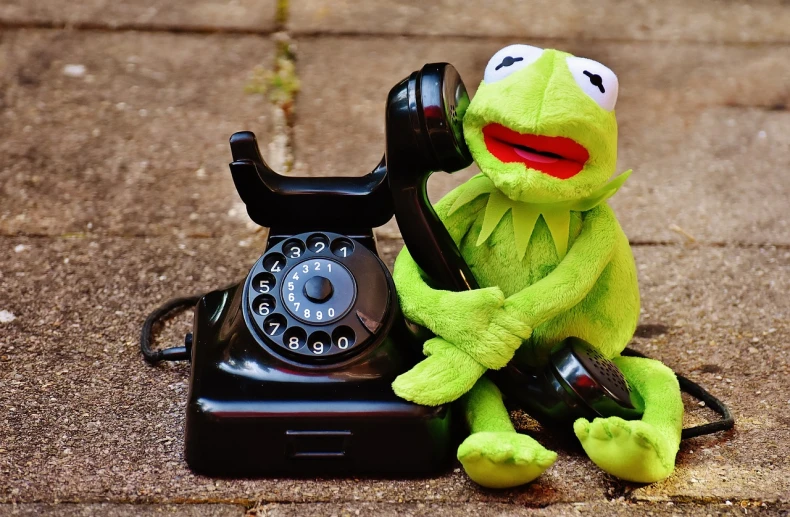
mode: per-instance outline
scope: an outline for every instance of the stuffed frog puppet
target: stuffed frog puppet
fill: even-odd
[[[616,192],[631,171],[610,180],[616,166],[617,126],[614,110],[619,85],[615,74],[600,63],[558,51],[513,44],[497,52],[487,65],[484,78],[463,118],[465,140],[482,173],[449,193],[434,207],[482,288],[462,293],[433,289],[405,247],[399,255],[393,274],[405,316],[435,333],[422,347],[427,358],[394,381],[393,388],[400,397],[420,404],[437,405],[460,399],[470,434],[458,449],[458,457],[470,478],[485,487],[504,488],[530,482],[555,462],[557,456],[529,436],[515,432],[499,389],[484,372],[502,368],[512,360],[520,368],[539,368],[547,363],[552,347],[571,336],[583,339],[616,364],[646,405],[641,420],[626,420],[616,417],[576,420],[572,428],[590,459],[603,470],[623,479],[638,482],[654,482],[671,475],[681,436],[683,406],[678,383],[671,369],[654,360],[619,356],[634,333],[639,313],[639,295],[634,261],[628,241],[606,199]]]

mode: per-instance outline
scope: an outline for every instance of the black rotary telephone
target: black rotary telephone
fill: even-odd
[[[425,474],[446,466],[454,455],[450,407],[424,407],[397,398],[390,387],[393,380],[422,360],[421,345],[424,334],[403,319],[390,273],[378,255],[372,228],[383,225],[395,215],[406,245],[434,286],[454,291],[479,287],[451,237],[431,206],[426,193],[427,178],[434,171],[453,172],[467,167],[473,160],[464,142],[461,121],[470,98],[456,70],[447,63],[425,65],[391,89],[386,106],[386,154],[380,163],[366,176],[322,178],[284,177],[269,169],[251,132],[236,132],[230,140],[233,162],[229,164],[235,185],[253,221],[270,229],[265,251],[242,282],[200,297],[176,299],[153,312],[144,324],[140,345],[147,361],[191,359],[191,375],[187,409],[185,459],[194,471],[220,475],[337,472],[388,474]],[[598,415],[640,418],[643,405],[614,364],[579,339],[572,338],[556,347],[544,371],[523,373],[511,365],[493,374],[501,388],[537,419],[549,424]],[[183,347],[154,351],[150,346],[153,323],[176,308],[195,305],[194,328]],[[704,391],[700,396],[725,416],[725,420],[685,431],[685,437],[733,426],[727,409]]]

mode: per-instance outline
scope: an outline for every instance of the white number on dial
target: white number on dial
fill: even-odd
[[[322,342],[316,342],[312,344],[312,349],[313,353],[318,355],[322,354],[324,350],[324,346]]]
[[[349,341],[348,338],[344,337],[340,337],[337,342],[338,348],[342,349],[343,350],[347,349],[349,345]]]

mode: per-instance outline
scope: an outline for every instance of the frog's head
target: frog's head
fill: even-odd
[[[615,171],[617,144],[617,126],[614,109],[618,91],[618,81],[614,73],[602,64],[559,51],[523,45],[511,45],[496,53],[486,67],[484,78],[466,112],[463,123],[465,139],[480,170],[510,199],[535,203],[548,203],[581,199],[606,182]]]

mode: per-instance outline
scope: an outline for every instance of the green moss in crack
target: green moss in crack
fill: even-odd
[[[296,95],[300,88],[300,82],[297,76],[293,52],[287,42],[279,42],[274,70],[259,66],[255,67],[245,88],[246,93],[263,95],[273,104],[284,110],[288,117],[292,112]]]

